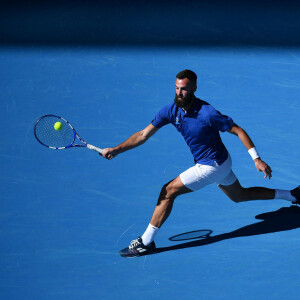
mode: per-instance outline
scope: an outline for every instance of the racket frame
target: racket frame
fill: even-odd
[[[49,114],[41,117],[37,120],[34,126],[34,133],[35,137],[39,143],[48,148],[58,150],[66,149],[76,147],[84,147],[95,151],[101,154],[102,154],[103,150],[99,148],[85,142],[79,135],[71,124],[71,123],[62,117],[55,115]],[[73,140],[69,145],[62,147],[55,147],[44,144],[37,136],[36,132],[36,128],[40,120],[47,117],[54,117],[62,120],[70,126],[70,127],[73,131],[74,135]],[[83,144],[74,144],[76,138]]]

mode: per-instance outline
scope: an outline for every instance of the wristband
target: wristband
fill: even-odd
[[[254,147],[250,149],[249,148],[248,152],[252,158],[254,161],[255,159],[260,157],[255,147]]]

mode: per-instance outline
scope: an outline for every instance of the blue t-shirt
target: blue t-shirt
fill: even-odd
[[[215,160],[218,164],[222,164],[228,157],[228,153],[220,137],[219,131],[224,132],[230,130],[233,125],[233,121],[230,117],[223,115],[206,102],[197,98],[195,98],[192,108],[186,113],[174,103],[167,105],[160,110],[152,121],[152,125],[158,128],[160,128],[170,123],[174,125],[179,132],[181,133],[190,149],[196,163],[207,165],[213,165]]]

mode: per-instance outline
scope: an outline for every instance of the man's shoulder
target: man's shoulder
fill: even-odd
[[[162,107],[158,112],[155,117],[152,121],[152,125],[158,128],[160,128],[165,125],[171,122],[174,118],[174,114],[175,109],[174,107],[174,103],[170,103]]]

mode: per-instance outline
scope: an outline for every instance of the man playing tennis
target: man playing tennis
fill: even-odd
[[[109,160],[121,153],[134,148],[143,144],[156,132],[162,127],[170,123],[181,133],[190,149],[195,161],[195,165],[185,171],[162,187],[150,224],[143,235],[134,241],[126,248],[120,251],[120,255],[124,257],[132,257],[156,253],[156,247],[154,241],[155,236],[171,212],[175,198],[180,195],[198,190],[212,183],[216,183],[223,192],[234,202],[240,202],[254,200],[285,199],[295,204],[300,204],[300,186],[290,191],[288,190],[270,189],[262,187],[255,187],[245,188],[241,186],[239,181],[233,172],[231,158],[220,137],[219,132],[228,132],[239,137],[253,159],[257,170],[264,173],[264,178],[272,178],[272,171],[269,165],[260,158],[252,141],[246,132],[234,122],[230,117],[223,115],[206,102],[194,96],[197,86],[197,76],[192,70],[183,70],[177,74],[175,85],[176,93],[174,102],[162,108],[151,123],[144,129],[134,134],[128,139],[116,147],[103,149],[103,156]]]

